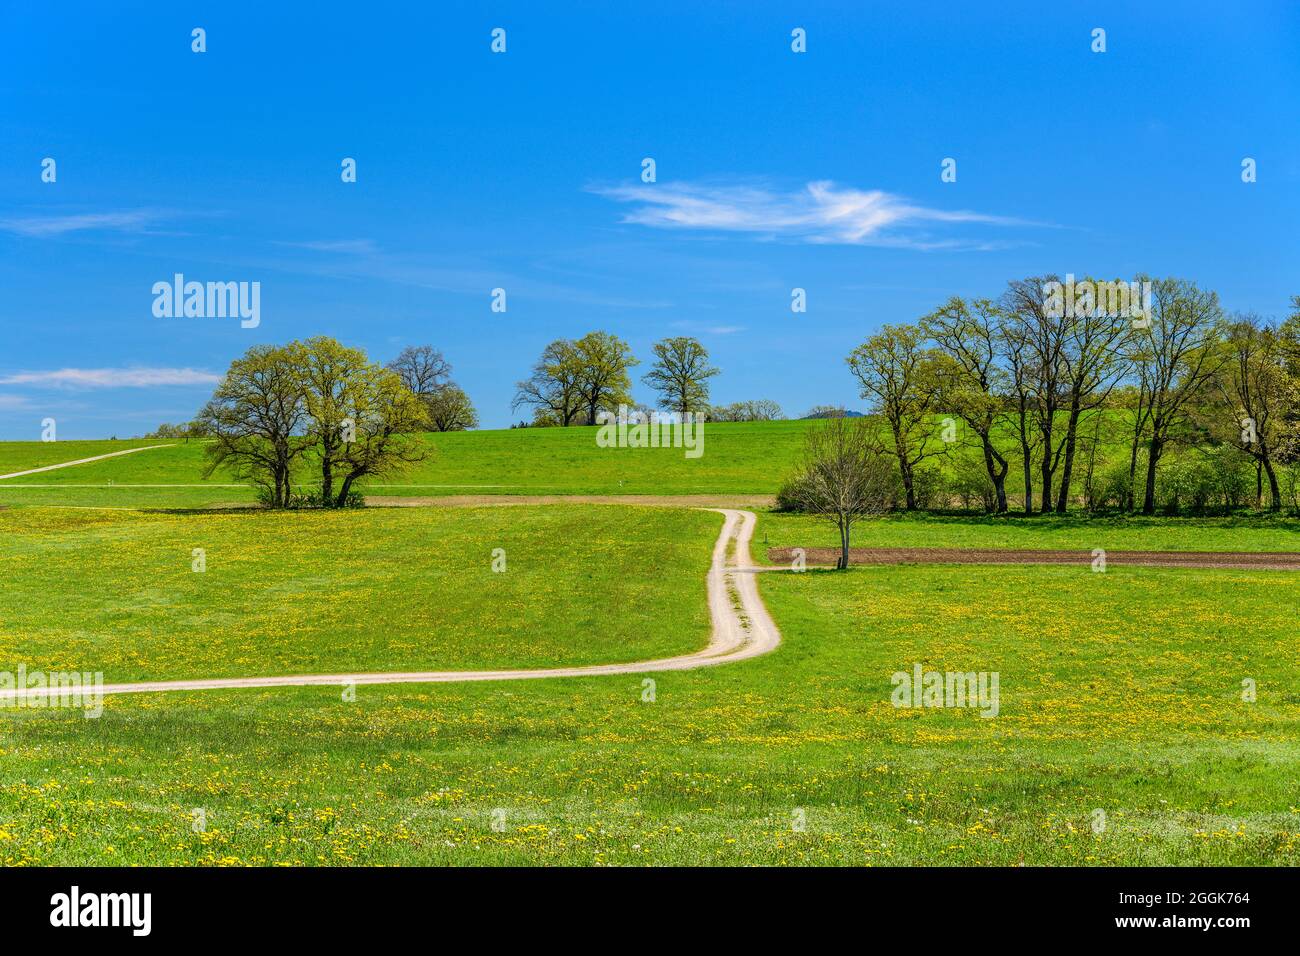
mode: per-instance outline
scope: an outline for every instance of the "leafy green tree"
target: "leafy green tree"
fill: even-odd
[[[1147,466],[1142,513],[1149,515],[1155,512],[1157,474],[1161,459],[1171,441],[1186,437],[1192,431],[1194,403],[1228,358],[1220,343],[1224,318],[1216,292],[1200,289],[1190,281],[1170,278],[1153,281],[1152,307],[1148,327],[1136,330],[1137,349],[1136,360],[1141,363],[1139,383],[1147,410],[1146,442]]]
[[[222,466],[229,468],[236,478],[254,483],[272,507],[284,507],[289,503],[293,468],[307,451],[307,442],[300,436],[308,419],[305,382],[294,348],[259,344],[234,361],[212,396],[198,415],[195,425],[212,440],[206,450],[208,462],[203,475],[206,479]]]
[[[479,422],[476,411],[469,397],[460,387],[453,384],[447,384],[433,393],[420,396],[425,405],[433,431],[443,432],[468,430],[477,427]]]
[[[561,339],[552,342],[545,347],[529,378],[516,383],[516,393],[512,402],[512,410],[524,406],[533,409],[534,424],[569,426],[577,420],[583,409],[583,365],[575,345],[571,340]]]
[[[393,477],[428,457],[430,451],[417,434],[428,427],[428,411],[425,403],[407,388],[399,376],[390,370],[369,363],[353,373],[346,392],[347,411],[354,424],[338,456],[342,479],[333,507],[346,506],[355,481],[365,477]]]
[[[887,325],[854,350],[846,361],[861,387],[861,396],[872,401],[876,412],[882,416],[889,428],[904,488],[907,510],[916,510],[915,468],[926,458],[937,454],[941,448],[930,420],[937,393],[936,363],[934,353],[924,347],[925,333],[915,325]]]
[[[334,480],[345,445],[356,428],[354,405],[357,400],[356,391],[371,365],[363,350],[344,346],[335,339],[325,336],[317,336],[300,343],[296,342],[289,347],[301,369],[306,389],[307,419],[307,436],[319,463],[321,478],[320,493],[322,504],[336,501]]]
[[[1056,502],[1056,513],[1064,514],[1068,507],[1076,452],[1079,441],[1079,425],[1082,415],[1104,405],[1126,369],[1125,342],[1132,329],[1132,317],[1125,312],[1097,303],[1094,307],[1076,311],[1074,315],[1066,318],[1066,335],[1062,353],[1066,417],[1060,479]],[[1108,284],[1113,288],[1123,286],[1122,281]]]
[[[660,393],[660,403],[662,408],[684,414],[708,409],[709,379],[721,371],[710,366],[707,349],[696,339],[689,337],[671,337],[654,344],[655,362],[642,381]]]
[[[996,305],[988,299],[968,301],[955,297],[922,320],[924,330],[937,345],[942,355],[935,364],[938,400],[943,409],[960,417],[979,441],[986,474],[994,492],[994,511],[1003,514],[1008,508],[1005,484],[1010,463],[994,439],[1009,410],[1005,396],[1007,373],[999,366],[999,333],[1002,317]]]
[[[1211,436],[1231,446],[1255,462],[1258,476],[1267,476],[1270,494],[1270,511],[1279,511],[1283,503],[1277,472],[1278,461],[1287,459],[1296,447],[1296,426],[1293,416],[1300,407],[1297,381],[1288,372],[1284,345],[1277,329],[1253,314],[1239,317],[1228,327],[1225,344],[1227,359],[1211,380],[1213,399],[1202,412],[1201,423]]]
[[[589,333],[572,344],[578,367],[577,384],[587,425],[597,424],[597,415],[603,408],[612,411],[620,404],[632,405],[629,369],[639,364],[626,342],[609,333],[598,331]]]

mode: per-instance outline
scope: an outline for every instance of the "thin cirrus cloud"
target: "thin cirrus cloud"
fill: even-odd
[[[379,254],[380,250],[377,244],[371,239],[357,239],[327,240],[293,242],[281,241],[274,243],[278,245],[320,252],[347,254],[363,256],[371,256]]]
[[[764,186],[673,183],[588,188],[596,194],[632,206],[621,221],[658,228],[738,233],[816,243],[891,246],[920,249],[993,248],[1002,243],[984,239],[934,237],[928,230],[935,226],[973,224],[1000,226],[1041,225],[1018,219],[963,210],[945,210],[922,206],[885,191],[841,187],[828,180],[810,182],[801,190],[783,192]]]
[[[26,371],[0,376],[0,385],[18,385],[73,389],[142,388],[169,386],[185,386],[214,385],[220,381],[220,376],[210,372],[191,368],[143,367],[123,368],[68,368],[46,371]]]
[[[43,215],[0,218],[0,231],[30,238],[52,238],[72,233],[93,231],[140,232],[165,216],[159,210],[141,209],[118,212]]]

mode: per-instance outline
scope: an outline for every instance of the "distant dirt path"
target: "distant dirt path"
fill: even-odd
[[[712,626],[710,640],[705,649],[681,656],[636,662],[541,669],[356,673],[180,680],[103,685],[103,694],[318,685],[428,683],[515,680],[642,673],[687,670],[748,659],[773,651],[780,643],[780,635],[758,593],[755,575],[751,574],[750,543],[756,522],[755,515],[748,511],[718,508],[725,521],[713,549],[711,566],[707,576],[707,594]],[[52,696],[49,690],[28,689],[27,697]],[[0,690],[0,699],[15,699],[19,690]],[[728,563],[728,548],[734,540],[733,563]],[[740,607],[733,605],[733,594]]]
[[[0,480],[40,473],[111,458],[159,448],[174,447],[175,443],[143,446],[67,462],[60,463],[17,472],[4,475],[0,475]]]
[[[649,495],[620,494],[614,495],[512,494],[451,495],[439,496],[390,496],[365,494],[367,506],[380,507],[461,507],[499,505],[589,504],[615,504],[705,508],[714,510],[732,508],[766,507],[775,503],[775,496],[756,494],[705,494]]]
[[[1091,551],[1072,550],[958,548],[850,548],[850,564],[863,565],[930,564],[1011,564],[1020,565],[1043,564],[1092,564],[1094,557]],[[1225,552],[1108,550],[1104,552],[1107,565],[1183,568],[1281,570],[1300,570],[1300,552]],[[814,565],[834,565],[839,555],[838,548],[805,548],[805,561]],[[795,548],[773,548],[768,551],[769,560],[781,564],[793,562]]]

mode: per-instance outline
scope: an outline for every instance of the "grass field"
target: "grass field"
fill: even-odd
[[[763,591],[786,639],[777,653],[736,666],[657,675],[656,700],[644,703],[638,675],[485,685],[362,687],[352,703],[330,687],[109,698],[98,721],[67,711],[5,713],[0,858],[4,863],[611,863],[1098,864],[1295,863],[1300,845],[1300,810],[1293,785],[1300,767],[1300,667],[1294,653],[1295,587],[1287,574],[1117,569],[1104,576],[1073,568],[896,568],[764,577]],[[897,710],[889,705],[890,673],[913,665],[1001,671],[1001,714],[984,720],[969,710]],[[1241,679],[1258,681],[1258,702],[1241,701]],[[206,813],[206,832],[192,831],[193,809]],[[1096,809],[1106,812],[1106,829],[1093,833]]]
[[[330,687],[110,696],[98,720],[74,710],[0,708],[0,864],[497,864],[798,863],[899,864],[1294,864],[1300,861],[1300,662],[1295,653],[1297,578],[1288,572],[1189,569],[916,565],[760,576],[760,588],[784,639],[775,653],[738,664],[655,676],[654,701],[646,701],[642,675],[470,684],[359,686],[355,701]],[[704,575],[720,516],[681,509],[581,505],[283,513],[185,510],[244,489],[187,488],[202,452],[194,443],[49,473],[45,488],[1,490],[0,530],[0,668],[99,669],[111,680],[362,670],[552,665],[658,657],[700,647],[707,636]],[[1298,551],[1295,519],[1117,519],[913,516],[863,523],[858,545]],[[587,456],[578,430],[445,436],[466,444],[452,475],[492,482],[491,461],[515,461],[511,476],[562,490],[607,491],[620,451]],[[729,465],[721,454],[705,486],[685,484],[695,461],[637,458],[651,492],[756,492],[784,453],[757,427]],[[890,674],[913,667],[1000,674],[999,715],[984,719],[971,709],[895,709]],[[834,544],[830,527],[803,517],[761,513],[754,547]],[[490,572],[494,547],[506,549],[507,573]],[[190,571],[194,547],[205,549],[207,571]],[[9,461],[38,462],[42,449],[21,449]]]
[[[902,514],[865,520],[853,525],[851,547],[958,547],[1016,549],[1081,549],[1201,551],[1300,551],[1300,519],[1281,516],[1259,516],[1184,518],[1125,516],[1049,515],[992,517],[963,515]],[[754,558],[764,562],[767,547],[839,547],[838,529],[824,520],[806,515],[774,513],[764,519]]]
[[[107,682],[204,676],[582,664],[642,659],[698,649],[707,642],[709,622],[702,583],[722,517],[705,511],[560,506],[462,509],[394,509],[294,514],[254,511],[168,514],[56,509],[16,509],[0,513],[0,562],[8,577],[0,598],[0,669],[13,671],[21,660],[31,669],[103,671]],[[203,548],[206,571],[192,571],[193,548]],[[494,549],[504,550],[506,572],[492,571]]]

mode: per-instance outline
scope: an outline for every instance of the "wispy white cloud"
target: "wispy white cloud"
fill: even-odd
[[[0,376],[0,385],[26,385],[31,386],[82,389],[124,388],[144,388],[164,386],[181,386],[214,385],[220,381],[220,376],[210,372],[189,368],[130,367],[126,368],[68,368],[46,371],[26,371]]]
[[[357,255],[375,255],[381,251],[372,239],[363,238],[361,239],[326,240],[314,241],[280,242],[276,244],[320,252],[352,254]]]
[[[137,232],[166,217],[160,210],[141,209],[106,213],[54,214],[0,218],[0,231],[33,238],[49,238],[76,232],[98,231]]]
[[[697,334],[704,334],[720,336],[734,334],[745,331],[746,327],[738,325],[703,325],[695,322],[681,321],[676,321],[670,324],[675,328],[693,332]]]
[[[931,224],[1035,225],[1024,220],[963,210],[945,210],[918,205],[898,195],[882,191],[840,187],[828,180],[810,182],[802,190],[782,192],[764,186],[678,183],[644,184],[611,187],[593,186],[591,192],[634,206],[621,221],[660,228],[748,233],[753,235],[818,243],[878,245],[923,249],[990,248],[996,243],[965,238],[937,238],[924,231]]]

